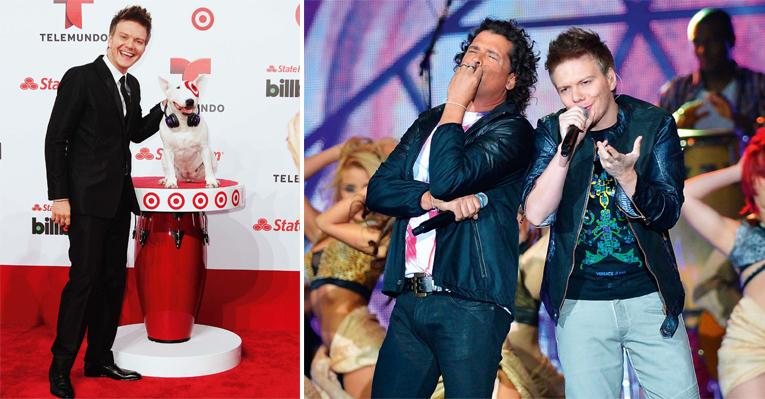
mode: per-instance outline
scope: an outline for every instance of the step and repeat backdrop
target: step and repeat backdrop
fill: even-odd
[[[163,99],[158,77],[178,82],[207,74],[207,82],[200,94],[200,114],[209,126],[210,146],[217,164],[217,177],[242,183],[246,187],[240,200],[245,206],[231,211],[209,212],[208,269],[298,271],[300,263],[300,176],[287,144],[289,129],[299,129],[302,83],[300,6],[298,1],[229,1],[139,0],[128,2],[108,0],[15,0],[2,2],[4,21],[0,29],[5,54],[0,82],[4,127],[0,133],[0,226],[0,265],[29,266],[69,266],[67,233],[49,219],[51,203],[47,198],[43,140],[61,76],[71,67],[88,63],[106,52],[110,19],[119,9],[132,4],[142,5],[152,14],[153,24],[150,41],[142,59],[128,71],[140,81],[144,113]],[[163,151],[159,133],[139,144],[131,144],[133,176],[161,176]],[[131,239],[129,261],[132,265],[134,243]]]

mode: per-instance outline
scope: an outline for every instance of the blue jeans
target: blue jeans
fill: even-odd
[[[681,317],[679,326],[674,335],[668,338],[663,337],[659,330],[665,317],[662,301],[658,293],[654,292],[643,296],[621,300],[564,300],[556,330],[559,356],[565,378],[565,393],[567,398],[619,398],[623,373],[623,353],[625,352],[635,370],[640,384],[648,398],[699,398],[699,393],[686,331]]]
[[[446,397],[491,397],[499,362],[501,358],[501,346],[510,328],[511,316],[506,310],[494,304],[465,299],[447,293],[432,294],[422,298],[417,297],[411,292],[407,291],[397,297],[386,336],[380,351],[372,385],[372,397],[422,398],[430,397],[436,386],[439,376],[443,374]]]

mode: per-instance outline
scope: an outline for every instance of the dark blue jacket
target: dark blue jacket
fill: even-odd
[[[405,234],[409,218],[425,213],[420,204],[421,196],[428,190],[436,198],[446,200],[480,192],[488,196],[488,205],[480,211],[478,220],[466,220],[437,229],[433,273],[434,283],[467,298],[494,303],[512,309],[517,276],[518,250],[518,225],[516,219],[525,172],[531,159],[534,129],[509,100],[481,118],[466,133],[459,123],[445,124],[437,129],[432,140],[429,166],[430,184],[413,180],[413,165],[425,141],[442,116],[443,105],[422,113],[402,137],[399,144],[370,180],[367,192],[367,205],[371,210],[396,217],[387,258],[383,291],[390,296],[397,296],[404,289],[405,257]]]
[[[631,152],[635,138],[643,136],[640,155],[635,167],[638,176],[635,193],[631,199],[618,187],[616,197],[620,210],[626,217],[650,272],[656,282],[668,315],[660,329],[664,336],[672,336],[678,325],[678,315],[683,311],[684,293],[668,231],[678,220],[683,200],[684,166],[683,155],[674,119],[665,111],[646,102],[621,94],[617,97],[619,125],[615,135],[608,143],[624,154]],[[585,136],[572,157],[564,185],[561,200],[556,212],[542,224],[551,224],[550,242],[543,279],[541,297],[552,319],[557,322],[575,260],[574,256],[577,239],[581,229],[596,153],[595,144],[591,136]],[[565,109],[539,119],[535,137],[535,157],[526,180],[523,196],[524,200],[557,151],[560,140],[558,117]]]

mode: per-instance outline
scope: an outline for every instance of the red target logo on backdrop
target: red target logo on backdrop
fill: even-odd
[[[145,194],[143,198],[143,202],[144,206],[148,209],[156,209],[160,202],[159,196],[156,193],[152,192],[148,192],[150,193]]]
[[[192,202],[194,206],[198,209],[202,209],[206,207],[208,204],[208,198],[206,194],[201,192],[198,192],[193,198]]]
[[[235,190],[232,194],[231,199],[232,203],[235,207],[239,205],[240,199],[240,195],[239,190]]]
[[[215,204],[218,208],[222,208],[226,205],[227,201],[227,198],[226,193],[221,191],[216,194],[214,200]]]
[[[201,31],[205,31],[209,29],[213,26],[214,22],[214,15],[211,10],[205,7],[202,7],[197,9],[192,13],[191,20],[193,26],[197,29]]]
[[[168,204],[172,209],[177,210],[183,207],[185,203],[185,200],[183,196],[179,193],[172,193],[168,198]]]

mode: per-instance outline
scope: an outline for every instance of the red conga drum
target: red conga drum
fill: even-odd
[[[133,177],[136,195],[142,214],[137,220],[134,232],[135,244],[135,265],[139,298],[149,339],[157,342],[175,343],[189,340],[202,297],[206,271],[206,246],[209,242],[207,234],[207,212],[228,211],[244,206],[244,186],[236,181],[218,178],[220,186],[215,188],[207,188],[204,182],[179,182],[179,188],[164,188],[159,182],[161,177],[157,176]]]
[[[199,212],[146,212],[136,221],[135,254],[135,265],[137,280],[137,289],[144,316],[145,326],[150,340],[165,343],[177,343],[189,340],[202,297],[206,272],[206,214]]]

